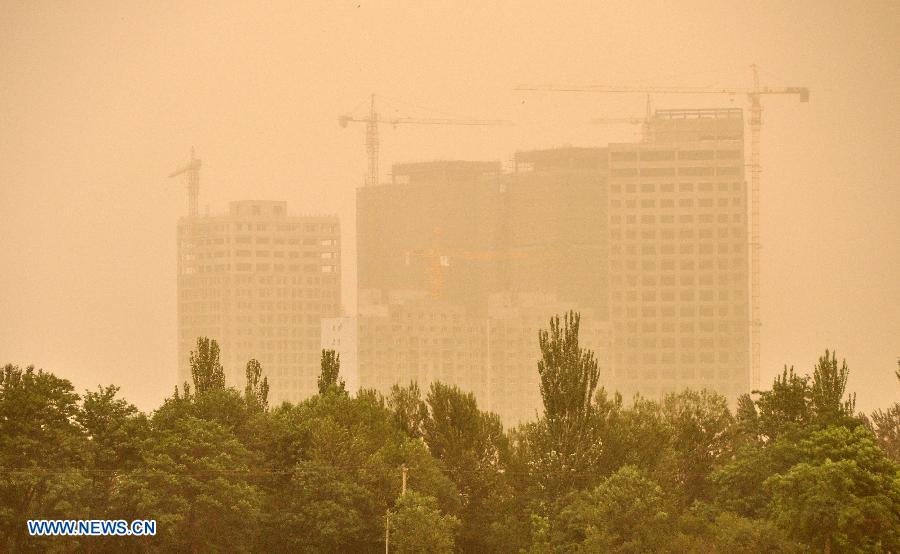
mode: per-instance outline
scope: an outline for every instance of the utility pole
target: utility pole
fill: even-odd
[[[386,521],[385,534],[385,554],[389,554],[389,547],[390,525],[390,511],[389,509],[385,517]],[[404,463],[401,467],[402,473],[402,478],[401,497],[405,495],[407,487],[407,483],[408,469]]]

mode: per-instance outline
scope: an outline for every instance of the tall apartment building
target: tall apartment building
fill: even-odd
[[[687,387],[712,389],[733,398],[749,389],[749,323],[747,192],[744,176],[743,121],[741,109],[714,110],[660,110],[651,120],[649,141],[633,144],[609,145],[609,230],[610,238],[609,281],[612,364],[616,386],[626,395],[636,392],[652,397]]]
[[[337,216],[289,216],[284,201],[239,201],[230,203],[228,213],[220,215],[181,218],[178,223],[178,382],[190,381],[189,354],[200,335],[215,339],[219,344],[227,383],[243,388],[246,362],[252,358],[259,360],[270,384],[270,402],[298,401],[316,392],[316,380],[320,366],[321,319],[340,315],[340,226]]]

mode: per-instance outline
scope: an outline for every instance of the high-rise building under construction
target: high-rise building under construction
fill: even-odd
[[[659,110],[651,120],[643,143],[609,145],[609,281],[612,382],[625,394],[637,392],[653,397],[687,387],[713,389],[733,399],[749,388],[749,324],[747,190],[744,178],[743,121],[741,109]]]
[[[467,307],[469,313],[490,319],[491,298],[546,295],[554,301],[528,308],[529,316],[550,320],[552,309],[565,305],[584,311],[605,338],[601,383],[629,397],[636,392],[654,398],[685,387],[713,389],[732,399],[749,388],[748,204],[744,174],[743,117],[740,109],[659,110],[649,119],[642,142],[611,144],[604,148],[560,148],[516,153],[511,170],[502,171],[498,162],[433,162],[395,166],[392,183],[358,189],[357,202],[360,298],[386,298],[393,291],[424,291],[443,305]],[[498,387],[538,386],[535,380],[537,353],[531,361],[492,364],[489,385],[478,397],[501,398]],[[377,370],[361,345],[356,365],[362,383],[377,374],[377,387],[391,380],[388,369]],[[516,406],[516,414],[533,413],[538,406]],[[517,393],[526,403],[539,401],[539,395]],[[445,355],[436,350],[428,363],[433,365]],[[358,337],[369,336],[360,317]],[[454,381],[453,374],[436,368],[434,372]],[[503,402],[492,402],[499,411],[510,410]],[[397,341],[389,332],[382,342]]]
[[[336,216],[289,216],[284,201],[240,201],[230,203],[228,212],[222,215],[181,217],[178,224],[178,352],[179,382],[190,382],[189,353],[195,348],[197,337],[204,336],[218,341],[228,384],[243,388],[245,363],[252,358],[259,360],[270,385],[269,402],[298,401],[316,392],[316,379],[319,374],[321,319],[340,315],[340,225]]]

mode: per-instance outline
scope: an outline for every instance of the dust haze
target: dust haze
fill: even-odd
[[[379,183],[403,175],[392,166],[447,159],[497,163],[495,185],[515,172],[517,153],[591,151],[642,151],[642,128],[626,122],[599,124],[596,119],[644,117],[646,95],[516,90],[523,84],[546,88],[571,86],[692,87],[738,90],[753,87],[751,64],[758,64],[763,87],[807,86],[812,92],[808,104],[789,96],[763,98],[761,142],[761,384],[767,384],[787,363],[806,373],[822,349],[833,348],[852,367],[849,390],[857,392],[863,412],[888,405],[900,395],[893,375],[900,347],[900,169],[895,158],[900,146],[898,47],[900,10],[894,2],[869,2],[863,10],[835,2],[761,3],[682,2],[678,4],[574,3],[563,10],[547,4],[513,2],[463,7],[456,3],[278,3],[268,11],[240,3],[5,3],[0,9],[0,261],[0,361],[35,365],[72,380],[79,390],[113,382],[144,411],[158,406],[178,382],[177,230],[188,209],[184,180],[166,176],[189,159],[191,146],[202,160],[198,213],[227,214],[233,201],[251,200],[285,201],[288,216],[337,217],[340,229],[340,293],[327,317],[374,317],[358,308],[357,244],[360,199],[375,202],[365,185],[368,168],[365,124],[338,125],[339,114],[365,118],[374,92],[380,117]],[[653,94],[653,110],[742,109],[742,180],[749,183],[749,104],[742,94]],[[408,255],[406,275],[425,275],[426,263],[414,253],[427,250],[434,237],[422,226],[395,253]],[[509,121],[510,125],[390,125],[391,118]],[[440,235],[450,248],[454,230],[445,222]],[[484,295],[503,290],[501,277],[485,287]],[[473,215],[494,200],[472,198]],[[584,286],[584,299],[599,291],[600,282]],[[596,330],[598,345],[607,339],[611,328]],[[549,291],[562,298],[582,293],[572,290]],[[477,220],[493,225],[495,214],[482,213]],[[527,264],[508,251],[510,266]],[[379,237],[361,233],[377,249]],[[614,351],[600,357],[614,365]],[[598,300],[597,314],[611,308]],[[447,275],[447,296],[455,285]]]

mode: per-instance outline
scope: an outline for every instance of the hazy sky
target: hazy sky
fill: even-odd
[[[339,213],[345,234],[344,305],[354,306],[354,192],[365,172],[364,129],[357,125],[342,130],[335,119],[377,92],[405,109],[396,115],[428,116],[419,106],[469,117],[511,119],[516,127],[403,127],[383,129],[382,170],[387,173],[391,163],[445,158],[508,159],[516,149],[631,141],[638,136],[634,127],[590,125],[591,118],[642,114],[643,96],[515,92],[521,83],[750,86],[750,63],[760,64],[765,85],[811,87],[811,103],[800,104],[792,97],[768,97],[764,101],[762,221],[763,383],[787,363],[807,372],[827,346],[849,361],[861,409],[883,406],[900,397],[893,373],[900,350],[900,69],[900,2],[445,2],[372,3],[358,2],[241,2],[0,2],[0,363],[34,364],[71,379],[79,389],[113,382],[142,409],[153,409],[174,386],[176,349],[175,222],[187,209],[183,181],[164,177],[186,160],[192,145],[203,160],[200,203],[216,213],[235,199],[286,199],[292,213]],[[659,108],[746,106],[745,98],[660,96],[653,99]]]

